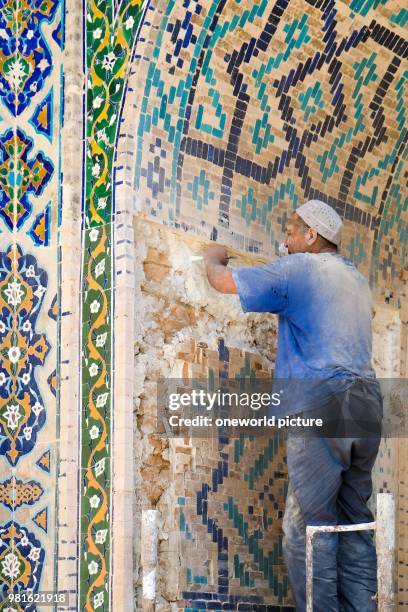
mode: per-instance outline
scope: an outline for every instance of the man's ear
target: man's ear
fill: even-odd
[[[310,246],[316,242],[317,238],[318,235],[316,230],[312,228],[308,228],[307,233],[308,231],[306,241],[309,246]]]

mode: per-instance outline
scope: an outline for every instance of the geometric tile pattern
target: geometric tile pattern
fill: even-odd
[[[43,210],[34,217],[33,223],[30,229],[27,233],[33,241],[34,245],[39,246],[49,246],[50,242],[51,209],[51,205],[52,204],[48,203]]]
[[[272,437],[262,436],[231,437],[220,435],[214,439],[194,439],[196,462],[195,469],[187,473],[178,488],[176,517],[182,542],[182,579],[185,610],[212,609],[240,609],[257,610],[259,606],[274,605],[273,610],[291,610],[292,603],[287,574],[282,555],[282,534],[281,527],[287,487],[286,448],[285,436],[279,432]],[[215,389],[229,379],[269,376],[270,372],[261,364],[259,356],[226,346],[221,337],[218,342],[218,352],[204,349],[191,339],[189,360],[184,362],[183,375],[204,378],[214,381]]]
[[[85,63],[83,205],[81,385],[82,389],[80,483],[79,608],[110,610],[112,521],[113,325],[115,187],[123,170],[116,157],[125,94],[137,96],[131,134],[134,182],[143,211],[166,224],[269,257],[274,255],[289,212],[307,197],[321,197],[333,204],[345,220],[344,250],[370,278],[377,291],[398,306],[401,295],[399,280],[407,264],[406,146],[407,44],[404,29],[408,16],[397,0],[284,0],[235,2],[191,0],[114,0],[106,5],[92,1],[83,6]],[[61,1],[0,0],[0,207],[2,243],[0,257],[0,443],[2,468],[9,470],[0,483],[0,597],[10,590],[50,588],[55,579],[58,436],[60,292],[57,284],[61,267],[58,248],[64,171],[58,135],[64,122],[64,72],[61,67],[65,38],[65,5]],[[287,578],[282,563],[280,524],[285,493],[284,440],[234,440],[220,437],[212,450],[213,466],[199,465],[187,487],[179,491],[177,513],[183,545],[184,597],[186,609],[260,609],[290,605]],[[237,355],[221,342],[210,376],[241,375],[251,370],[256,355]],[[146,18],[147,40],[139,33],[142,11],[154,13],[154,28]],[[140,79],[132,93],[133,78]],[[237,482],[245,495],[237,495]]]
[[[117,181],[133,183],[136,210],[166,225],[269,259],[275,258],[289,212],[308,198],[318,197],[333,205],[345,221],[342,250],[370,280],[376,297],[400,308],[405,295],[402,281],[408,270],[407,147],[408,132],[406,123],[408,42],[404,27],[408,14],[397,1],[355,0],[286,0],[226,2],[194,0],[152,0],[149,26],[144,27],[132,67],[123,135],[128,152],[127,163],[117,169]],[[177,491],[177,517],[182,545],[183,594],[185,610],[212,609],[275,610],[292,604],[281,556],[280,521],[285,492],[285,448],[270,440],[224,440],[194,440],[195,469],[186,472]],[[194,375],[219,377],[239,371],[256,355],[230,361],[234,350],[220,344],[218,357],[212,355],[213,368],[200,367],[200,351],[194,353]],[[387,464],[385,453],[379,455],[379,470]],[[382,476],[392,489],[392,474]]]
[[[16,508],[24,504],[30,505],[37,501],[43,493],[43,489],[39,483],[34,481],[24,482],[21,481],[14,476],[0,483],[0,502],[13,511]]]
[[[41,510],[32,518],[32,521],[46,533],[47,533],[48,529],[48,510],[49,509],[45,508]]]
[[[345,220],[343,247],[381,295],[388,295],[397,306],[401,295],[400,275],[407,266],[408,237],[406,180],[407,176],[407,130],[406,123],[407,83],[406,62],[408,46],[397,2],[311,0],[305,4],[299,0],[233,4],[192,0],[167,2],[159,27],[151,28],[135,68],[140,95],[134,97],[138,111],[131,127],[134,138],[134,178],[139,208],[164,223],[268,257],[275,256],[289,212],[307,198],[320,197],[334,206]],[[156,1],[156,11],[163,5]]]
[[[36,465],[43,471],[47,473],[50,473],[51,458],[51,454],[49,450],[47,450],[42,454],[36,462]]]
[[[53,115],[52,111],[53,105],[53,90],[51,87],[51,90],[40,104],[38,104],[32,117],[30,123],[35,127],[36,131],[47,136],[50,141],[52,141],[52,137],[53,127],[52,123]]]

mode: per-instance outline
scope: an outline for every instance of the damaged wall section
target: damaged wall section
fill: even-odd
[[[273,315],[243,313],[237,296],[219,294],[208,285],[203,262],[191,263],[189,256],[200,253],[204,245],[196,239],[139,217],[135,222],[136,248],[135,428],[136,522],[135,550],[136,560],[135,578],[139,609],[142,604],[139,531],[142,510],[148,508],[159,509],[159,553],[156,602],[158,610],[178,610],[208,598],[208,593],[212,593],[212,601],[228,602],[235,597],[235,603],[246,602],[290,605],[291,601],[282,555],[281,521],[286,490],[285,446],[283,434],[270,438],[239,439],[187,438],[164,439],[156,435],[156,382],[159,377],[214,377],[216,386],[220,372],[230,378],[241,375],[271,376],[275,357],[277,322]],[[245,265],[251,262],[250,256],[242,254],[237,265]]]
[[[284,436],[227,439],[179,438],[168,439],[157,435],[157,380],[161,377],[177,378],[186,377],[207,378],[213,375],[216,385],[220,374],[229,378],[251,374],[258,377],[273,376],[277,331],[277,318],[269,314],[243,313],[237,296],[219,294],[208,285],[203,262],[190,262],[190,256],[199,254],[207,246],[196,237],[166,227],[139,215],[134,221],[135,237],[136,312],[135,319],[135,475],[136,479],[135,512],[135,588],[139,608],[143,608],[140,557],[142,543],[139,537],[142,511],[152,507],[159,511],[156,610],[179,610],[190,609],[207,600],[237,604],[248,602],[289,607],[292,602],[282,555],[281,523],[287,486]],[[378,375],[398,376],[401,365],[398,349],[394,348],[393,359],[387,358],[383,350],[403,343],[399,313],[390,307],[376,307],[374,322],[374,362]],[[375,492],[385,490],[398,491],[397,463],[401,448],[390,439],[382,443],[375,471]],[[253,265],[262,262],[249,254],[235,252],[237,265]]]

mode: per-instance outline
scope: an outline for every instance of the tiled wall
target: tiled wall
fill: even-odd
[[[114,384],[113,329],[121,313],[114,317],[112,289],[120,287],[113,280],[113,162],[127,73],[141,12],[141,2],[136,0],[110,4],[46,1],[0,1],[0,225],[0,552],[0,609],[6,593],[26,590],[70,593],[67,609],[117,609],[116,601],[132,601],[125,584],[132,585],[123,568],[125,552],[124,486],[118,486],[123,474],[120,459],[120,445],[113,461],[113,416],[112,389]],[[119,491],[114,508],[113,478]],[[115,578],[110,566],[115,551]],[[124,381],[115,379],[116,391]]]
[[[293,604],[288,583],[287,571],[282,556],[282,521],[287,487],[286,456],[286,439],[283,433],[274,435],[229,437],[221,434],[216,438],[194,439],[189,443],[177,441],[176,451],[185,454],[194,450],[195,459],[194,466],[188,465],[182,482],[176,480],[177,503],[175,517],[182,541],[181,546],[182,557],[181,584],[185,610],[199,610],[205,602],[208,609],[257,610],[269,604],[271,610],[292,610]],[[191,341],[188,354],[178,354],[190,376],[215,380],[215,386],[222,385],[224,377],[269,376],[270,369],[261,362],[259,354],[228,347],[220,337],[216,351]]]
[[[376,358],[379,375],[402,374],[399,351],[403,341],[388,329],[395,317],[405,322],[401,309],[406,298],[407,259],[406,141],[405,108],[407,95],[405,10],[397,3],[282,0],[275,2],[153,2],[147,10],[131,71],[118,149],[120,162],[117,176],[140,218],[146,217],[204,243],[215,240],[245,253],[268,260],[275,257],[289,213],[308,198],[318,197],[332,204],[343,217],[345,226],[342,250],[370,280],[382,318],[376,320]],[[170,479],[175,506],[166,506],[166,488],[155,492],[153,503],[162,508],[167,530],[169,512],[176,512],[180,534],[182,554],[172,539],[168,547],[181,555],[183,574],[172,591],[163,577],[158,590],[167,600],[183,592],[185,609],[233,609],[290,603],[284,588],[284,568],[279,571],[280,588],[267,582],[282,561],[279,545],[271,576],[248,536],[256,532],[251,521],[246,484],[241,477],[263,451],[246,446],[241,457],[242,471],[235,471],[234,445],[230,440],[204,454],[196,440],[174,456],[194,457],[186,463],[184,480]],[[170,355],[178,350],[173,337],[187,326],[193,329],[189,342],[198,347],[211,336],[211,355],[216,355],[212,330],[194,326],[206,309],[205,303],[196,318],[187,315],[176,321],[165,300],[173,299],[173,288],[160,292],[164,300],[162,325],[164,345]],[[382,444],[375,473],[375,491],[390,490],[403,497],[403,477],[397,466],[405,445],[388,440]],[[200,347],[179,365],[197,373],[218,376],[226,364],[214,357],[210,367]],[[397,366],[384,369],[383,348],[394,345]],[[266,470],[259,481],[275,496],[280,485]],[[268,352],[268,340],[260,338],[253,353],[254,360]],[[177,573],[163,552],[162,561],[173,582]],[[273,538],[266,528],[264,546],[273,557]],[[136,355],[136,376],[143,376],[143,355]],[[226,312],[220,307],[214,315],[221,329]],[[224,344],[234,353],[240,332]],[[136,246],[147,239],[143,228],[135,233]],[[148,303],[146,329],[153,325],[152,304]],[[402,606],[407,598],[400,578],[399,601]],[[405,531],[402,505],[399,516],[400,538]],[[249,599],[262,591],[262,603]],[[269,466],[272,475],[279,462],[276,458]],[[235,563],[234,546],[239,550],[240,563]],[[148,263],[149,275],[160,262]],[[143,407],[143,385],[139,380],[140,396]],[[151,360],[161,352],[150,349]],[[263,504],[258,497],[255,516]],[[240,530],[239,517],[248,528]],[[190,278],[186,268],[180,276]],[[400,552],[399,568],[405,564]],[[279,515],[273,521],[279,530]],[[281,489],[278,505],[284,500]]]
[[[138,362],[133,370],[134,312],[140,272],[134,270],[132,211],[193,236],[220,241],[252,256],[273,257],[289,212],[307,197],[318,196],[330,201],[345,218],[344,250],[371,279],[378,301],[396,309],[403,305],[407,247],[406,176],[406,10],[398,1],[246,0],[144,0],[78,3],[0,0],[0,526],[0,598],[10,589],[71,590],[71,609],[117,609],[124,604],[132,609],[132,482],[133,395],[139,395]],[[190,609],[206,587],[202,560],[190,549],[187,527],[196,526],[202,542],[215,538],[205,552],[207,561],[224,554],[226,536],[230,547],[231,590],[244,597],[253,592],[252,580],[261,580],[265,591],[271,585],[276,606],[288,602],[284,578],[277,586],[266,562],[244,528],[261,518],[260,492],[254,484],[252,505],[235,494],[235,480],[223,481],[225,494],[215,490],[210,476],[211,502],[232,530],[221,539],[209,518],[191,507],[186,491],[197,493],[207,480],[197,477],[208,469],[204,461],[186,489],[177,483],[178,542],[183,547],[181,588],[161,591],[163,610],[168,599],[180,597]],[[242,475],[254,469],[257,451],[247,445],[214,450],[214,470],[242,470],[236,481],[250,488]],[[268,517],[278,521],[282,503],[281,470],[265,493],[281,498],[265,500]],[[259,360],[259,354],[224,337],[225,352],[242,351],[237,359]],[[211,316],[204,327],[197,317],[197,336],[213,333]],[[274,466],[283,466],[283,450],[273,447]],[[280,558],[279,537],[274,533],[276,545],[272,565]],[[217,594],[223,595],[222,573],[215,578]],[[257,563],[259,574],[249,576],[246,564]],[[212,360],[229,363],[211,347]],[[256,337],[256,326],[250,325],[250,337]]]
[[[160,538],[157,592],[158,610],[168,610],[171,602],[176,602],[177,609],[222,609],[263,610],[262,606],[271,606],[269,610],[292,609],[281,546],[281,525],[286,487],[286,463],[285,440],[279,436],[235,438],[224,435],[216,437],[174,439],[157,436],[156,381],[161,377],[209,379],[216,389],[228,378],[245,377],[269,377],[273,373],[277,331],[276,318],[272,314],[242,314],[237,296],[222,295],[209,288],[202,263],[189,263],[190,256],[201,251],[202,241],[186,233],[181,234],[138,216],[135,222],[136,253],[135,372],[135,443],[136,506],[134,515],[136,564],[136,600],[141,610],[142,602],[140,555],[142,546],[139,539],[142,508],[156,508],[160,513],[159,530]],[[389,491],[396,495],[398,539],[398,600],[401,606],[406,603],[405,556],[405,484],[402,457],[406,455],[405,440],[386,439],[382,441],[374,475],[374,494],[370,505],[375,512],[375,493]],[[377,304],[374,320],[374,364],[380,377],[402,376],[401,358],[407,334],[399,312],[390,305]],[[250,265],[252,256],[237,253],[237,265]]]
[[[84,125],[85,135],[82,227],[83,231],[82,305],[81,320],[82,349],[81,360],[81,447],[80,464],[82,484],[79,576],[81,609],[107,608],[111,606],[122,605],[127,596],[121,583],[128,581],[120,562],[115,566],[114,551],[118,559],[124,555],[125,517],[120,510],[122,505],[118,497],[115,511],[114,488],[123,490],[118,481],[125,476],[114,467],[119,464],[113,452],[114,409],[120,411],[120,352],[116,346],[114,301],[119,297],[120,280],[118,283],[113,260],[115,235],[114,164],[117,133],[122,111],[123,93],[126,88],[126,78],[141,12],[141,1],[130,0],[122,3],[110,2],[108,7],[101,3],[87,2],[84,39],[86,85]],[[119,459],[125,443],[122,431],[120,441],[116,446]],[[114,590],[121,593],[122,603],[116,602]],[[118,401],[115,406],[113,389],[117,393]],[[114,364],[115,350],[118,350],[118,358]],[[117,367],[119,371],[119,379],[115,376]],[[116,572],[111,571],[110,567],[116,567]],[[116,421],[116,429],[122,426]],[[114,530],[119,528],[114,539]],[[116,582],[112,591],[114,576]]]
[[[0,2],[0,93],[0,456],[0,601],[13,588],[53,590],[56,573],[54,558],[57,554],[56,526],[59,420],[58,395],[59,332],[58,318],[60,306],[58,282],[60,267],[58,240],[61,216],[60,174],[61,170],[61,127],[64,119],[63,96],[64,5],[58,0],[43,3]]]
[[[308,198],[319,197],[334,205],[345,220],[343,250],[375,284],[379,293],[397,304],[400,296],[399,277],[406,264],[407,241],[406,212],[406,142],[405,107],[407,95],[406,60],[408,49],[404,27],[407,13],[397,2],[363,2],[286,0],[250,2],[201,2],[197,0],[162,2],[152,1],[148,24],[141,33],[146,40],[135,60],[124,133],[132,135],[132,156],[126,163],[134,169],[135,207],[162,222],[268,257],[275,254],[289,212]],[[133,176],[125,168],[123,176]]]

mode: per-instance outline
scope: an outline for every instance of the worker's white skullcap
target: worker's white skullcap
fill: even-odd
[[[316,230],[320,235],[336,245],[340,244],[343,223],[341,218],[337,212],[329,205],[319,200],[310,200],[295,210],[295,211],[309,227]]]

